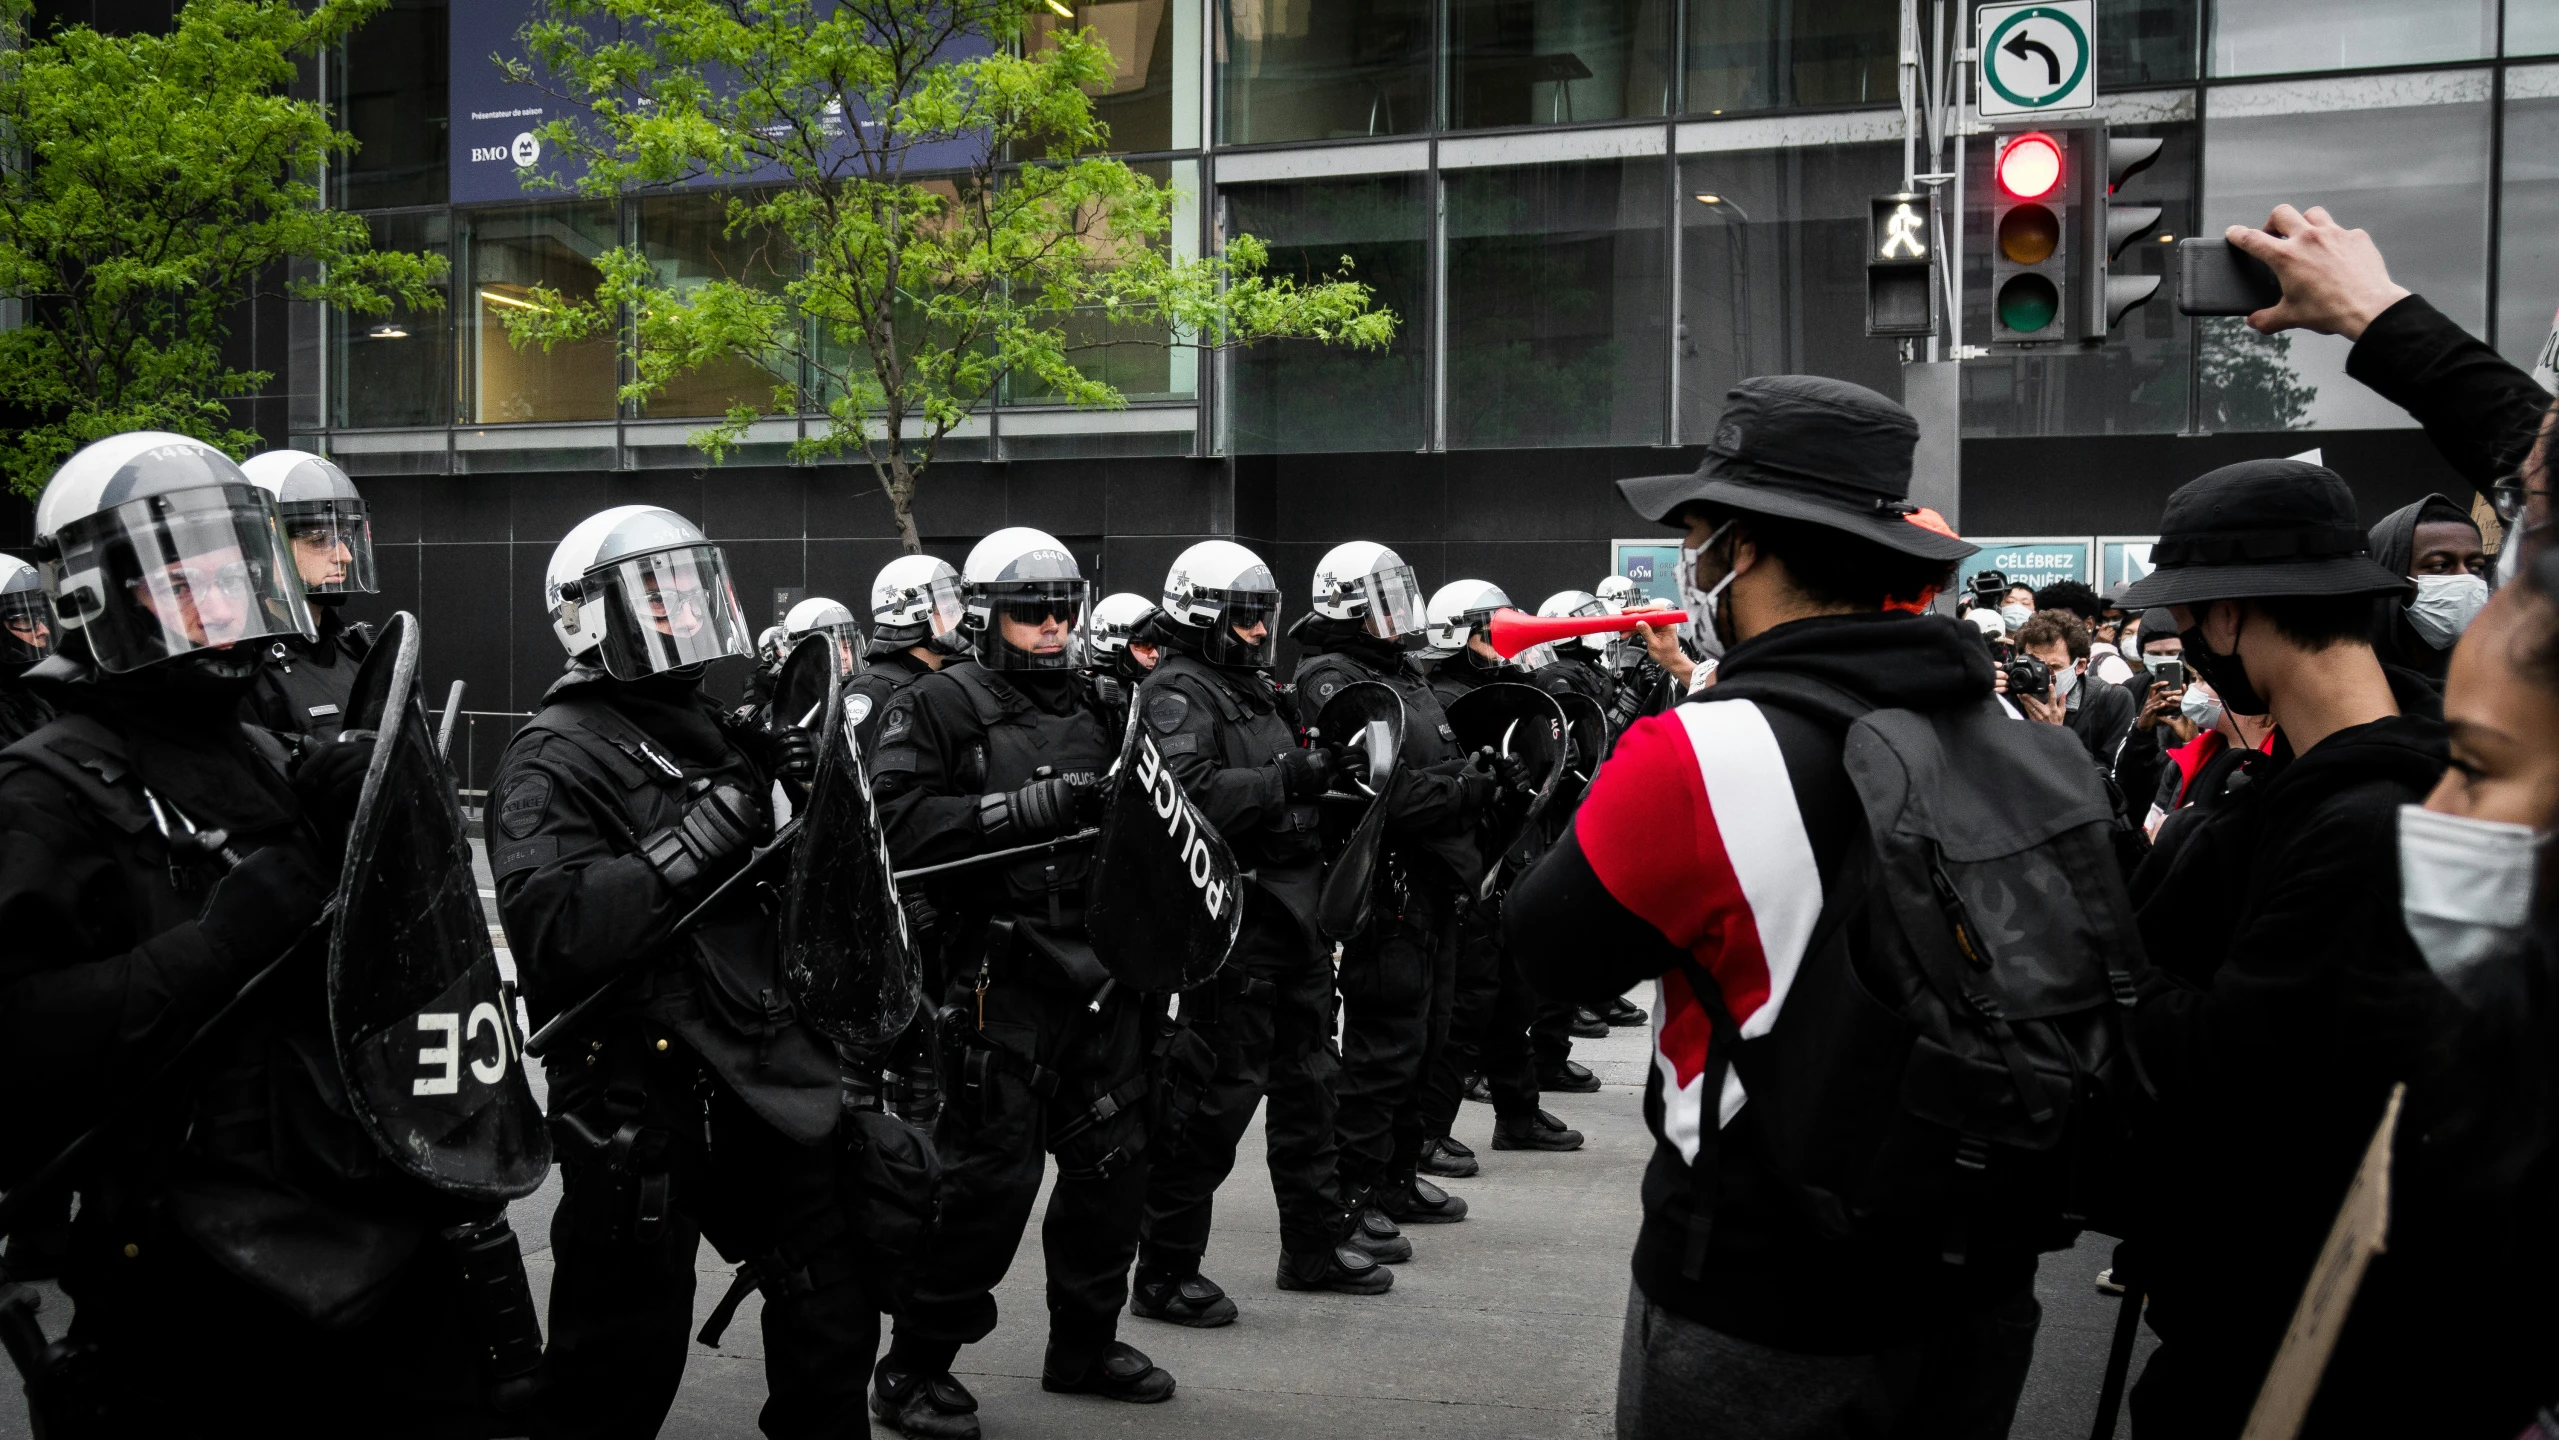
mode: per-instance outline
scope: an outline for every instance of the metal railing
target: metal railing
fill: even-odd
[[[489,786],[506,745],[523,725],[533,718],[533,712],[496,712],[465,710],[457,712],[453,735],[446,753],[459,782],[461,801],[467,816],[476,821],[484,807]]]

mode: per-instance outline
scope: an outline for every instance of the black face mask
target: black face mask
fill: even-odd
[[[2269,713],[2268,703],[2249,681],[2244,664],[2235,650],[2227,655],[2213,652],[2204,641],[2202,631],[2203,621],[2200,612],[2195,624],[2180,632],[2183,649],[2182,658],[2188,667],[2210,685],[2230,713],[2246,716],[2261,716]]]

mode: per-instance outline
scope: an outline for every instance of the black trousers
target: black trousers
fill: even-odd
[[[1420,1103],[1425,1136],[1448,1136],[1461,1106],[1463,1078],[1470,1073],[1484,1074],[1499,1117],[1510,1118],[1534,1114],[1539,1098],[1530,1051],[1530,1027],[1540,1003],[1501,943],[1498,906],[1471,904],[1458,921],[1452,1016],[1448,1038],[1423,1081]]]
[[[839,1143],[799,1144],[759,1117],[677,1038],[646,1060],[641,1137],[619,1170],[595,1156],[562,1155],[563,1196],[550,1230],[555,1269],[550,1299],[547,1362],[552,1380],[539,1437],[651,1437],[658,1432],[678,1390],[692,1343],[697,1242],[706,1235],[724,1259],[741,1263],[793,1242],[844,1212]],[[820,1247],[807,1269],[814,1288],[805,1294],[765,1295],[761,1322],[768,1392],[758,1423],[775,1440],[856,1435],[866,1423],[865,1390],[879,1335],[879,1299],[863,1287],[857,1242],[847,1233]],[[653,1172],[667,1176],[663,1221],[644,1226],[639,1217]]]
[[[945,1169],[941,1225],[917,1268],[911,1301],[896,1321],[897,1346],[939,1371],[960,1348],[993,1332],[999,1316],[992,1291],[1009,1269],[1035,1204],[1051,1148],[1057,1151],[1060,1173],[1048,1202],[1042,1234],[1050,1315],[1050,1364],[1062,1373],[1079,1373],[1114,1340],[1137,1244],[1147,1185],[1147,1104],[1140,1101],[1066,1139],[1058,1139],[1104,1095],[1121,1092],[1145,1070],[1148,1009],[1141,996],[1115,991],[1098,1016],[1088,1012],[1087,997],[1039,977],[1001,969],[984,996],[983,1039],[1001,1055],[972,1062],[977,1045],[945,1046],[945,1100],[934,1138]],[[1053,1094],[1041,1095],[1044,1083],[1025,1061],[1056,1077]],[[969,990],[954,990],[954,1004],[977,1005]]]
[[[1264,1095],[1271,1101],[1266,1128],[1268,1163],[1281,1220],[1282,1249],[1289,1254],[1320,1252],[1334,1239],[1342,1204],[1335,1178],[1335,1089],[1340,1067],[1332,1042],[1333,978],[1329,955],[1317,950],[1298,921],[1260,890],[1248,890],[1243,924],[1230,962],[1215,981],[1183,996],[1181,1017],[1209,1041],[1218,1064],[1198,1107],[1180,1128],[1156,1137],[1139,1258],[1141,1268],[1194,1272],[1205,1254],[1211,1229],[1213,1195],[1235,1165],[1239,1143]]]
[[[1454,997],[1457,947],[1454,897],[1445,887],[1415,879],[1391,908],[1383,902],[1365,930],[1344,945],[1339,985],[1343,1003],[1342,1065],[1336,1133],[1340,1183],[1346,1199],[1401,1184],[1415,1173],[1424,1136],[1421,1086],[1448,1034]]]
[[[1575,1007],[1568,1003],[1547,1001],[1540,999],[1529,1031],[1534,1063],[1540,1070],[1557,1069],[1570,1059],[1573,1043],[1571,1031]]]

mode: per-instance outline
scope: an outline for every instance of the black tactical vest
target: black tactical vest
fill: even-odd
[[[1319,713],[1325,700],[1344,684],[1365,679],[1383,682],[1397,690],[1405,706],[1406,728],[1399,764],[1408,767],[1426,767],[1459,757],[1458,743],[1441,702],[1428,680],[1408,662],[1400,662],[1390,669],[1381,669],[1354,652],[1336,651],[1307,656],[1299,666],[1295,686],[1301,710],[1310,716]]]
[[[944,670],[968,698],[979,733],[957,760],[956,780],[965,793],[990,794],[1016,790],[1041,778],[1101,777],[1117,759],[1121,738],[1119,725],[1106,714],[1082,677],[1070,677],[1081,702],[1063,716],[1044,711],[987,668],[969,663]],[[1016,862],[1004,869],[1003,908],[1041,922],[1080,927],[1091,849],[1078,847]]]
[[[842,690],[846,710],[845,721],[854,730],[862,757],[867,765],[876,755],[877,722],[893,697],[932,671],[903,664],[874,664],[845,681]]]
[[[1296,727],[1280,712],[1277,692],[1263,682],[1234,679],[1188,654],[1168,649],[1146,685],[1176,688],[1196,705],[1216,715],[1220,764],[1229,769],[1254,770],[1268,766],[1276,754],[1297,748]],[[1224,834],[1242,869],[1311,867],[1320,861],[1319,807],[1313,799],[1289,800],[1281,817],[1249,834]]]

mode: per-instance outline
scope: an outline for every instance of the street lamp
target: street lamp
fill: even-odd
[[[1736,336],[1740,350],[1737,380],[1750,375],[1753,354],[1750,306],[1750,261],[1746,231],[1734,229],[1730,237],[1730,265],[1733,305],[1738,321]],[[1695,194],[1693,198],[1711,213],[1731,224],[1748,225],[1752,219],[1739,203],[1719,192],[1708,191]]]

